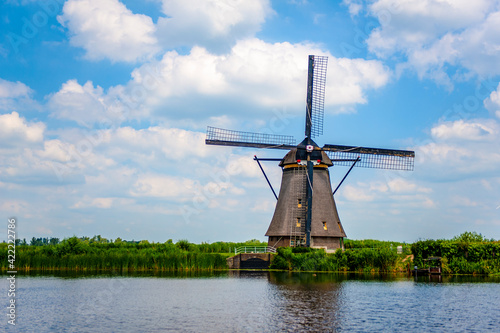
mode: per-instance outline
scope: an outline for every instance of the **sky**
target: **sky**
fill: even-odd
[[[307,62],[308,54],[328,56],[324,134],[314,140],[318,143],[414,150],[416,154],[414,172],[355,168],[335,195],[338,211],[348,238],[412,242],[422,239],[450,238],[469,230],[500,240],[500,1],[430,0],[346,0],[342,1],[280,0],[143,0],[6,0],[0,6],[0,215],[6,220],[0,234],[7,239],[7,218],[17,218],[17,238],[91,236],[160,242],[185,239],[196,242],[263,240],[277,202],[252,156],[282,158],[286,151],[204,145],[206,126],[293,136],[300,142],[304,137]],[[263,164],[276,192],[280,186],[281,170],[275,161]],[[349,168],[335,165],[330,170],[333,188],[337,185]]]

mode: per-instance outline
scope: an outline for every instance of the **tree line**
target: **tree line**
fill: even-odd
[[[411,251],[414,256],[414,264],[418,267],[422,267],[427,265],[425,259],[431,257],[441,257],[442,271],[447,274],[500,274],[500,242],[493,239],[488,239],[480,234],[473,232],[466,232],[450,240],[441,239],[437,240],[421,240],[416,242],[411,245]]]
[[[29,244],[24,240],[17,240],[15,265],[18,270],[118,270],[138,271],[155,270],[165,271],[186,270],[219,270],[228,269],[226,259],[234,254],[234,249],[240,247],[267,246],[267,243],[255,239],[244,242],[221,242],[194,244],[185,239],[174,242],[170,239],[162,243],[150,242],[146,240],[136,241],[129,241],[118,238],[113,241],[97,235],[92,237],[73,237],[60,240],[56,238],[32,238]],[[443,272],[447,274],[500,274],[500,242],[485,237],[475,232],[466,232],[449,240],[420,240],[411,244],[373,240],[344,240],[345,249],[330,253],[320,250],[305,248],[279,248],[272,262],[271,269],[302,271],[395,272],[405,272],[416,266],[421,267],[427,265],[424,259],[435,256],[441,257]],[[9,263],[7,259],[8,243],[0,243],[0,269],[7,270]],[[402,250],[398,254],[398,246]]]
[[[500,275],[500,242],[493,239],[488,239],[482,235],[475,232],[465,232],[449,240],[420,240],[411,244],[373,240],[345,240],[345,251],[338,250],[334,253],[326,253],[320,250],[305,248],[280,248],[272,263],[271,268],[283,270],[304,271],[333,271],[356,272],[377,272],[384,273],[407,272],[411,270],[416,266],[421,268],[429,265],[425,259],[432,257],[441,257],[443,274],[477,274]],[[397,252],[397,246],[402,246],[402,253]]]
[[[33,238],[29,245],[23,240],[16,245],[16,254],[15,265],[17,270],[41,270],[45,271],[56,270],[87,270],[96,271],[105,270],[132,271],[155,270],[165,271],[186,270],[204,270],[227,269],[226,259],[234,253],[234,249],[243,246],[267,246],[267,244],[256,240],[251,240],[244,242],[220,242],[195,244],[185,240],[179,240],[175,243],[170,239],[163,243],[150,242],[146,240],[138,241],[125,241],[118,238],[113,241],[97,236],[91,238],[74,236],[60,241],[56,238]],[[9,263],[7,259],[7,243],[1,243],[0,248],[0,269],[7,269]]]

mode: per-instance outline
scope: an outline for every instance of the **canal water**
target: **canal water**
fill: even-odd
[[[451,277],[440,279],[425,277],[387,276],[266,272],[224,272],[214,274],[120,275],[116,274],[77,276],[18,275],[16,282],[16,327],[7,323],[8,287],[7,276],[2,276],[0,300],[4,312],[0,331],[13,332],[305,332],[500,332],[500,278],[474,277]]]

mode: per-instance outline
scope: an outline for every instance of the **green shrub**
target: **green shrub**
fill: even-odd
[[[300,271],[373,271],[386,272],[393,268],[396,264],[398,257],[395,251],[388,248],[379,249],[363,248],[355,250],[349,249],[344,251],[340,250],[330,254],[325,253],[322,249],[298,248],[278,248],[277,253],[271,265],[272,269],[279,269]]]
[[[414,255],[414,264],[420,267],[424,266],[424,259],[434,256],[442,257],[441,263],[442,265],[442,272],[446,274],[494,274],[500,272],[500,264],[498,258],[500,251],[500,242],[496,241],[488,240],[480,234],[472,232],[466,232],[461,235],[456,237],[451,240],[423,240],[413,243],[411,248]]]

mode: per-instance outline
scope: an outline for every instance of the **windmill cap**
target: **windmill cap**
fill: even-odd
[[[289,151],[280,162],[279,166],[283,167],[287,165],[297,164],[299,161],[303,161],[307,160],[307,153],[305,149],[299,147]],[[329,167],[333,165],[332,161],[330,159],[324,151],[318,148],[317,150],[315,149],[311,154],[311,161],[314,161]]]

